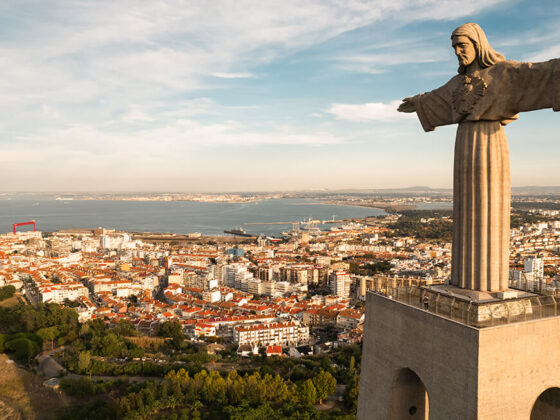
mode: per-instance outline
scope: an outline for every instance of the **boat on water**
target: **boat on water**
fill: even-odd
[[[237,228],[229,230],[224,230],[224,234],[225,233],[237,236],[249,237],[253,237],[254,235],[249,234],[241,227],[237,227]]]

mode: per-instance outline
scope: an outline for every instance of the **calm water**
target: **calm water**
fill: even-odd
[[[248,222],[295,222],[310,218],[322,220],[340,219],[371,216],[386,214],[383,210],[359,207],[328,205],[319,204],[313,200],[290,199],[267,200],[253,203],[225,203],[173,202],[96,201],[83,200],[62,201],[51,199],[27,197],[23,199],[0,200],[0,233],[11,232],[13,223],[35,220],[39,231],[54,231],[62,229],[102,227],[130,231],[185,233],[198,232],[208,235],[224,235],[223,231],[241,226],[249,233],[255,234],[262,233],[276,236],[293,225],[263,225],[243,226]]]

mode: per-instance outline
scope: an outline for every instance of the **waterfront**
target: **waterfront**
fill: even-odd
[[[244,226],[245,223],[258,222],[295,222],[310,219],[324,220],[356,218],[386,214],[382,209],[322,204],[318,201],[299,199],[281,199],[267,200],[250,203],[213,203],[180,201],[164,202],[150,201],[140,202],[105,200],[71,200],[67,201],[48,199],[41,197],[26,197],[0,201],[0,232],[5,233],[11,231],[13,223],[33,220],[37,221],[37,229],[43,231],[53,231],[64,229],[101,227],[129,231],[182,233],[197,232],[207,235],[224,235],[224,230],[243,226],[248,233],[255,234],[279,235],[283,231],[292,227],[290,225],[254,225]]]

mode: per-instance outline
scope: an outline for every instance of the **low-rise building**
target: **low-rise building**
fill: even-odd
[[[238,344],[277,345],[282,345],[297,344],[305,342],[309,339],[309,327],[300,325],[299,322],[290,321],[280,323],[264,324],[248,326],[239,326],[234,328],[234,341]]]

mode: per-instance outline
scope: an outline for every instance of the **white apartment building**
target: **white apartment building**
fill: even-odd
[[[246,344],[250,344],[266,346],[271,345],[296,345],[300,343],[305,342],[309,339],[309,328],[295,321],[286,322],[235,327],[233,331],[234,342],[240,345]]]
[[[66,299],[71,300],[75,300],[79,297],[89,297],[89,290],[81,283],[77,282],[73,282],[71,283],[51,284],[47,284],[39,286],[39,295],[42,302],[52,301],[62,303]]]
[[[354,329],[358,327],[358,325],[363,324],[365,318],[365,314],[351,309],[347,309],[340,312],[337,317],[337,326],[345,330],[350,330]]]
[[[183,270],[169,273],[168,278],[168,284],[183,284]]]
[[[276,282],[275,287],[276,293],[284,294],[288,294],[292,292],[293,288],[291,283],[284,281],[280,281],[282,282]]]
[[[139,283],[141,286],[143,290],[153,290],[159,283],[158,277],[156,276],[146,276],[148,277],[143,277],[139,279]]]
[[[333,296],[334,295],[345,298],[348,298],[350,294],[350,287],[352,283],[349,272],[343,271],[336,271],[330,274],[330,285]]]
[[[202,299],[205,301],[210,302],[216,302],[221,301],[221,294],[220,290],[216,289],[212,289],[214,290],[207,290],[203,291],[202,295]]]
[[[267,281],[262,283],[263,290],[263,294],[268,295],[274,295],[276,291],[276,282],[274,281]]]
[[[101,235],[100,240],[100,244],[102,248],[109,249],[114,249],[119,250],[125,248],[130,241],[130,236],[125,233],[120,234]]]
[[[242,264],[231,264],[227,265],[222,268],[223,282],[226,286],[236,288],[240,290],[241,285],[244,281],[246,282],[254,276],[248,271],[247,265],[244,263]]]
[[[533,256],[532,257],[528,257],[524,259],[524,271],[526,274],[532,274],[532,280],[537,281],[542,280],[544,275],[544,268],[543,259]]]
[[[210,279],[206,279],[204,286],[204,290],[211,290],[216,288],[219,286],[218,281],[217,279],[211,278]]]
[[[262,295],[264,290],[263,282],[261,280],[252,278],[254,279],[252,279],[248,280],[247,284],[248,290],[248,292],[254,295]]]

